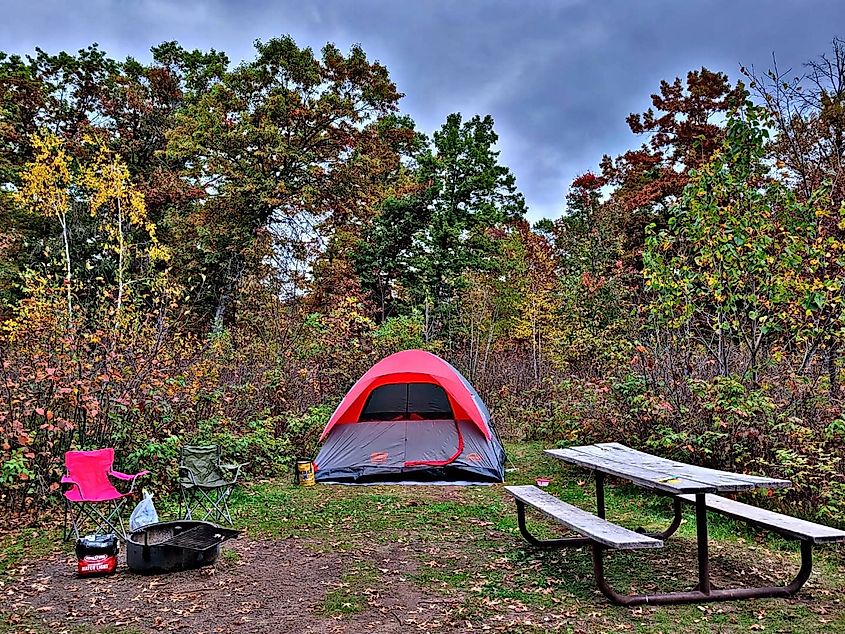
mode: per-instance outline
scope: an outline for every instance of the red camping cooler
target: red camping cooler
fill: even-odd
[[[78,563],[78,575],[82,577],[113,574],[116,569],[119,544],[116,534],[108,534],[104,535],[89,535],[76,540],[76,552]]]

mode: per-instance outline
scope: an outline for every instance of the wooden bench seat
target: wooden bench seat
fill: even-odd
[[[845,531],[840,530],[756,507],[713,494],[706,494],[705,501],[707,509],[738,520],[747,522],[764,527],[779,534],[804,541],[809,541],[815,544],[845,541]],[[695,495],[682,495],[678,497],[686,502],[695,504]]]
[[[509,486],[503,487],[520,503],[533,507],[548,517],[595,542],[614,549],[659,548],[663,546],[663,542],[612,523],[570,504],[566,503],[534,486]]]

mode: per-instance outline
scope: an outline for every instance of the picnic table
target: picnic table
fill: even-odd
[[[718,493],[733,493],[761,488],[772,489],[790,487],[791,481],[710,469],[663,458],[629,448],[618,443],[601,444],[546,450],[546,454],[561,461],[591,470],[595,474],[596,515],[564,502],[533,486],[513,486],[505,487],[516,500],[519,529],[527,541],[537,547],[576,547],[588,545],[592,547],[594,573],[599,589],[613,602],[622,605],[690,603],[750,598],[791,596],[803,586],[812,571],[812,546],[817,543],[845,541],[845,532],[822,525],[766,510],[723,497]],[[787,586],[724,589],[716,588],[710,579],[707,510],[734,518],[792,539],[801,540],[801,567],[795,578]],[[604,554],[608,549],[625,550],[660,547],[681,525],[683,504],[692,504],[695,508],[698,570],[698,583],[692,590],[657,594],[622,595],[608,584],[604,574]],[[641,528],[631,530],[606,521],[604,486],[606,475],[623,479],[652,492],[671,497],[674,516],[670,526],[661,533],[648,534]],[[582,536],[554,539],[538,539],[526,528],[525,506],[532,507]]]

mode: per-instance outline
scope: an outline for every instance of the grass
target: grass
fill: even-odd
[[[237,551],[230,548],[221,547],[220,558],[225,562],[229,564],[235,564],[241,560],[241,554]]]
[[[322,486],[301,489],[271,482],[242,491],[232,505],[239,521],[263,536],[304,539],[314,550],[353,553],[362,544],[413,544],[420,553],[408,580],[426,591],[463,598],[457,616],[464,620],[490,623],[491,617],[520,613],[545,618],[550,614],[570,616],[552,624],[561,631],[580,631],[586,621],[594,627],[647,633],[724,631],[845,632],[845,608],[834,600],[845,584],[841,547],[817,548],[812,582],[793,600],[766,600],[693,606],[622,608],[609,604],[595,589],[589,553],[585,549],[538,552],[526,546],[519,535],[513,504],[499,486],[446,489],[419,487],[360,487]],[[660,552],[612,553],[607,564],[607,577],[619,591],[669,591],[690,588],[695,582],[695,520],[690,506],[677,533]],[[758,568],[765,577],[775,570],[791,576],[798,567],[797,543],[762,535],[728,519],[710,513],[711,556],[725,570]],[[548,491],[568,502],[592,511],[595,504],[595,485],[585,472],[543,456],[541,443],[509,445],[508,483],[529,484],[541,475],[553,478]],[[624,525],[660,531],[672,520],[671,504],[666,498],[644,494],[639,488],[610,480],[606,489],[607,519]],[[346,578],[326,595],[322,612],[340,616],[362,612],[367,605],[360,586]],[[559,528],[532,514],[528,519],[533,531],[540,537],[559,535]],[[553,626],[539,621],[535,625],[516,624],[506,631],[544,631]]]
[[[346,616],[363,612],[367,608],[368,596],[374,592],[379,580],[379,574],[373,565],[367,562],[356,562],[352,569],[345,572],[340,581],[335,587],[328,591],[319,609],[320,613],[329,616]]]
[[[0,582],[11,571],[27,559],[39,558],[49,554],[56,549],[56,544],[62,541],[61,528],[24,528],[12,531],[0,536]]]
[[[366,487],[320,486],[300,489],[287,482],[266,482],[239,488],[231,503],[236,526],[247,527],[249,536],[267,539],[293,539],[312,551],[343,559],[343,572],[329,582],[316,614],[344,620],[372,609],[372,596],[401,589],[439,598],[448,608],[448,622],[505,632],[573,631],[684,632],[845,632],[845,550],[841,547],[817,547],[812,580],[796,598],[687,606],[624,608],[613,606],[596,591],[589,552],[585,549],[540,551],[528,547],[518,532],[514,505],[501,487]],[[693,510],[687,507],[681,527],[664,549],[611,554],[607,562],[607,577],[618,591],[666,591],[686,589],[695,583],[695,526]],[[710,514],[711,554],[715,573],[744,571],[771,583],[783,583],[798,569],[797,543],[756,533],[728,519]],[[529,484],[541,475],[553,479],[548,492],[590,511],[595,505],[594,484],[585,472],[544,456],[539,442],[509,445],[508,483]],[[665,498],[645,494],[638,488],[609,480],[605,495],[609,520],[625,525],[660,531],[671,521],[671,503]],[[27,530],[0,537],[0,575],[19,564],[24,556],[39,556],[55,549],[56,532]],[[528,524],[538,537],[560,535],[559,528],[531,513]],[[223,563],[236,564],[240,557],[235,550],[223,549]],[[375,560],[389,558],[391,571]]]

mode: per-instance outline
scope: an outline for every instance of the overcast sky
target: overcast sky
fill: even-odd
[[[799,70],[803,62],[829,49],[833,36],[845,36],[845,3],[841,0],[554,0],[389,0],[219,0],[215,1],[115,0],[0,0],[0,51],[26,53],[38,46],[50,52],[74,51],[96,41],[112,57],[149,60],[149,47],[173,38],[187,48],[224,50],[234,62],[253,56],[252,41],[284,34],[317,49],[330,40],[343,49],[359,42],[369,57],[385,64],[405,97],[400,105],[426,133],[436,129],[450,112],[493,115],[504,162],[512,169],[527,200],[531,219],[560,216],[565,190],[575,175],[596,167],[603,153],[616,154],[639,144],[624,122],[629,112],[645,110],[661,79],[672,79],[702,65],[737,78],[739,65],[769,68],[774,51],[780,67]]]

